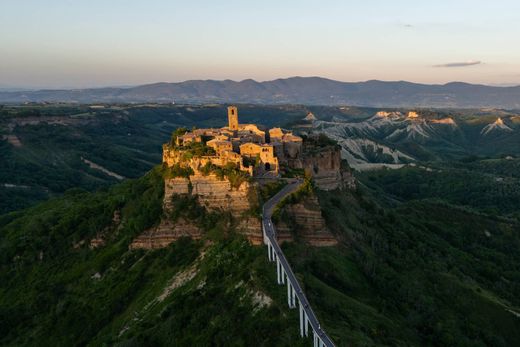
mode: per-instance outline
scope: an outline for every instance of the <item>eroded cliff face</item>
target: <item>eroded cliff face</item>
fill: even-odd
[[[164,215],[159,225],[146,231],[132,242],[130,249],[141,248],[149,249],[165,247],[182,237],[186,236],[196,239],[202,238],[204,231],[192,221],[181,218],[174,222],[168,217],[172,211],[172,200],[175,195],[186,195],[196,197],[198,203],[209,211],[221,211],[230,212],[235,219],[236,230],[244,234],[252,244],[261,244],[263,239],[260,219],[247,214],[258,205],[258,201],[255,184],[245,181],[236,187],[226,178],[220,179],[214,174],[205,175],[196,174],[186,178],[175,178],[165,179],[163,206]]]
[[[290,163],[291,167],[304,169],[306,173],[312,176],[316,185],[319,189],[328,191],[336,189],[355,189],[355,180],[349,168],[342,164],[341,151],[337,146],[329,146],[321,149],[311,148],[305,148],[302,158],[295,160]]]
[[[219,179],[215,174],[203,175],[197,174],[192,175],[188,178],[174,178],[165,180],[165,189],[164,204],[165,208],[171,208],[171,199],[174,194],[190,194],[196,196],[201,206],[205,206],[210,211],[215,211],[222,210],[231,212],[234,216],[239,216],[245,212],[250,210],[258,205],[254,184],[246,181],[241,183],[238,187],[233,187],[230,181],[226,179]]]
[[[278,234],[278,238],[279,242],[288,241],[292,241],[296,239],[302,240],[314,246],[332,246],[338,243],[334,236],[327,227],[324,219],[322,215],[318,199],[313,193],[309,196],[305,197],[299,202],[294,204],[290,204],[283,207],[282,215],[283,217],[280,222],[276,223]]]
[[[176,195],[194,197],[199,205],[204,207],[208,211],[221,211],[231,213],[233,221],[229,223],[229,228],[245,235],[252,244],[258,245],[263,242],[261,223],[260,219],[251,213],[258,207],[257,184],[248,181],[232,182],[225,176],[222,180],[214,173],[204,174],[198,170],[192,170],[195,172],[189,178],[179,177],[165,179],[165,192],[163,204],[164,215],[158,226],[146,231],[132,242],[130,248],[144,248],[149,249],[165,247],[174,241],[185,236],[200,240],[204,235],[204,230],[197,226],[197,222],[184,218],[179,218],[175,221],[171,220],[172,200]],[[291,241],[295,239],[299,239],[316,246],[326,246],[335,245],[337,241],[328,229],[323,218],[317,197],[312,194],[303,198],[300,202],[285,206],[284,211],[286,219],[278,225],[279,241]],[[289,162],[290,167],[302,169],[312,176],[316,187],[323,190],[346,189],[355,189],[355,181],[348,167],[342,165],[340,148],[332,145],[324,147],[307,147],[302,156]]]
[[[130,245],[130,249],[154,249],[167,247],[168,245],[182,237],[190,237],[197,240],[201,238],[203,233],[201,229],[191,222],[181,218],[174,222],[171,221],[167,218],[163,218],[157,227],[147,230],[136,238],[133,241]]]

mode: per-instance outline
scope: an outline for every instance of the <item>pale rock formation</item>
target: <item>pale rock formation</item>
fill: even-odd
[[[503,122],[502,118],[499,117],[494,123],[489,124],[482,129],[481,133],[482,135],[486,135],[492,132],[499,131],[505,131],[510,132],[514,130],[512,129]]]
[[[407,118],[411,119],[415,119],[419,118],[419,114],[417,112],[413,111],[409,111],[407,115]]]
[[[456,127],[457,125],[453,118],[449,117],[441,119],[435,119],[431,120],[431,123],[435,124],[439,124],[450,125]]]
[[[317,119],[313,113],[311,112],[310,112],[306,115],[307,116],[303,118],[303,120],[308,121],[316,121]]]

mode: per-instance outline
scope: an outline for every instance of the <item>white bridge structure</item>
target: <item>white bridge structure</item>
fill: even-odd
[[[286,196],[296,191],[302,183],[301,180],[296,180],[286,186],[267,202],[263,206],[262,226],[264,243],[268,246],[268,258],[270,262],[276,262],[277,270],[277,284],[282,285],[287,284],[287,302],[290,309],[299,307],[300,327],[300,337],[309,337],[309,326],[311,327],[313,337],[314,347],[323,347],[321,346],[333,347],[334,345],[332,341],[322,328],[288,262],[276,239],[276,230],[271,220],[274,207]]]

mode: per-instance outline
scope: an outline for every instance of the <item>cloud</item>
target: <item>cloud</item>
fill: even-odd
[[[449,68],[454,67],[466,67],[468,66],[479,65],[483,63],[480,61],[467,61],[465,62],[454,62],[436,65],[433,65],[433,67]]]

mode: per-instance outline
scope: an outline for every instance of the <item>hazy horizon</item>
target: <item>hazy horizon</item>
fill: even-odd
[[[154,0],[145,2],[120,0],[79,2],[70,0],[28,1],[4,0],[0,5],[0,44],[4,51],[0,58],[0,88],[54,89],[59,88],[88,88],[112,86],[133,86],[163,81],[174,82],[203,79],[236,80],[252,79],[262,81],[295,76],[315,76],[348,82],[373,80],[404,81],[429,84],[443,84],[454,81],[492,85],[520,85],[520,48],[515,44],[520,33],[520,3],[510,0],[490,2],[462,0],[455,3],[445,0],[434,3],[419,3],[407,0],[390,2],[373,0],[362,3],[300,1],[249,3],[230,1],[217,3],[201,0],[185,3],[176,1]]]
[[[405,82],[428,85],[443,85],[451,83],[467,83],[477,85],[482,85],[494,87],[520,87],[520,83],[474,83],[463,81],[450,81],[442,83],[427,83],[405,80],[388,80],[374,79],[368,80],[346,81],[320,76],[289,76],[287,77],[281,77],[272,79],[260,80],[251,78],[239,79],[224,78],[222,79],[192,79],[177,81],[153,81],[130,85],[119,85],[115,84],[84,86],[81,85],[77,86],[51,86],[47,87],[43,86],[40,87],[36,86],[12,86],[0,84],[0,91],[22,91],[51,90],[93,89],[102,88],[131,88],[146,85],[165,83],[181,83],[191,81],[225,81],[227,80],[235,82],[242,82],[248,80],[253,80],[260,83],[264,82],[268,82],[280,79],[301,78],[322,78],[344,83],[360,83],[372,81],[389,82]]]

